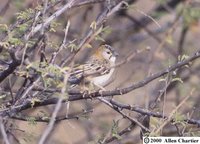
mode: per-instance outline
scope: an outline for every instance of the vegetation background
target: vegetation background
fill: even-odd
[[[0,122],[0,143],[25,144],[45,143],[52,144],[115,143],[132,144],[141,143],[141,137],[145,135],[156,136],[200,136],[199,126],[200,110],[199,84],[200,80],[200,40],[200,0],[194,0],[95,0],[5,0],[0,2]],[[69,93],[69,88],[60,77],[64,77],[65,71],[70,69],[73,63],[78,64],[84,63],[92,51],[102,44],[108,44],[115,48],[119,55],[115,73],[110,84],[105,87],[105,91],[101,92],[97,91],[87,94],[81,92]],[[104,102],[99,100],[100,95],[104,97]]]

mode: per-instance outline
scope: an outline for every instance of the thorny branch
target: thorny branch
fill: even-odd
[[[2,117],[0,117],[0,127],[1,133],[3,137],[5,144],[10,144],[9,139],[8,141],[8,136],[6,131],[5,128]]]
[[[91,99],[97,97],[104,97],[109,96],[122,95],[131,91],[135,89],[139,88],[160,77],[166,74],[182,67],[183,66],[190,64],[188,63],[200,57],[200,53],[199,51],[194,54],[194,55],[183,61],[173,65],[168,68],[163,70],[163,71],[156,73],[133,85],[129,87],[119,90],[107,91],[97,92],[89,94],[84,94],[84,97],[80,92],[79,94],[81,95],[72,95],[67,99],[63,100],[63,102],[70,101],[75,101],[83,99]],[[1,110],[0,113],[1,116],[9,115],[13,116],[13,112],[17,112],[25,110],[31,108],[32,106],[30,101],[26,101],[26,103],[17,106],[11,109],[8,108],[8,109]],[[40,102],[36,102],[34,106],[35,107],[44,106],[52,104],[56,104],[58,100],[57,98],[51,98]],[[159,113],[155,115],[151,114],[151,116],[155,116],[160,117]],[[191,124],[192,123],[195,121],[191,120]],[[140,112],[142,111],[137,111]],[[145,114],[147,114],[146,112]]]
[[[19,115],[15,115],[11,117],[10,118],[23,121],[27,121],[27,122],[32,119],[33,120],[36,122],[43,122],[48,123],[50,121],[50,117],[40,116],[34,116],[30,117],[30,116],[23,115],[17,114]],[[85,111],[75,114],[71,114],[67,116],[65,115],[61,116],[57,116],[55,119],[55,123],[65,120],[77,119],[77,120],[81,118],[81,117],[85,117],[87,115],[93,112],[93,110],[83,110]]]
[[[94,110],[87,110],[77,114],[72,114],[65,116],[58,116],[62,103],[66,102],[90,99],[92,100],[97,99],[108,106],[114,111],[118,112],[124,118],[130,121],[131,124],[117,133],[120,136],[130,132],[137,126],[146,131],[151,132],[151,130],[145,126],[136,119],[125,113],[125,111],[138,113],[142,116],[146,116],[159,118],[165,120],[165,121],[156,132],[163,128],[168,122],[172,123],[177,120],[172,116],[179,106],[168,116],[163,113],[157,112],[132,105],[121,103],[112,99],[114,96],[123,95],[129,93],[150,83],[156,79],[171,73],[179,71],[184,66],[190,66],[191,62],[194,61],[200,57],[200,50],[183,60],[178,59],[177,55],[184,55],[185,32],[189,32],[190,25],[185,28],[183,25],[183,29],[179,43],[178,51],[170,49],[167,50],[179,61],[175,64],[151,75],[136,83],[132,83],[127,87],[105,91],[86,92],[74,91],[68,91],[67,82],[66,84],[67,75],[65,76],[64,85],[61,89],[53,88],[47,88],[43,86],[43,80],[40,73],[37,69],[31,68],[31,75],[21,75],[17,74],[18,69],[25,67],[31,63],[32,58],[29,58],[34,54],[40,54],[40,64],[44,62],[48,62],[48,64],[56,65],[59,57],[68,45],[70,40],[67,37],[68,31],[77,34],[79,33],[69,28],[69,21],[67,24],[63,40],[57,50],[49,55],[45,51],[48,47],[47,40],[50,26],[52,22],[66,12],[68,14],[71,10],[79,7],[99,3],[102,7],[99,16],[95,19],[96,29],[90,27],[83,37],[78,39],[77,49],[63,58],[58,63],[60,70],[65,66],[75,61],[75,56],[90,43],[94,41],[95,37],[100,34],[100,29],[104,26],[107,19],[114,15],[115,16],[125,17],[132,21],[128,24],[124,26],[124,34],[114,35],[114,38],[110,37],[105,42],[114,45],[116,41],[119,41],[122,36],[133,34],[136,29],[143,29],[160,44],[162,43],[162,39],[146,26],[153,21],[157,23],[156,17],[150,13],[139,19],[134,18],[133,13],[129,13],[128,4],[133,4],[138,0],[129,0],[121,1],[117,0],[113,1],[101,0],[73,0],[65,1],[59,0],[55,2],[50,2],[47,0],[44,3],[42,10],[36,10],[35,13],[25,20],[17,20],[16,23],[10,26],[8,31],[12,32],[21,25],[29,22],[33,22],[28,26],[28,30],[21,34],[19,34],[21,39],[25,40],[24,46],[9,46],[9,48],[0,45],[0,53],[5,50],[8,54],[11,61],[5,62],[0,59],[0,62],[6,65],[3,70],[0,71],[0,84],[5,85],[7,79],[9,76],[9,82],[12,74],[17,77],[22,78],[22,82],[17,90],[13,90],[12,87],[15,82],[9,83],[9,92],[7,93],[3,91],[2,93],[6,95],[11,95],[12,100],[7,100],[1,105],[0,116],[0,129],[5,143],[9,144],[9,140],[6,127],[3,122],[12,119],[24,121],[28,121],[32,118],[37,122],[45,122],[49,124],[41,136],[39,143],[42,144],[45,142],[55,126],[56,123],[64,120],[77,119],[88,114]],[[31,117],[23,115],[24,110],[55,104],[55,108],[51,117]],[[180,3],[184,3],[186,1],[176,0],[170,0],[164,4],[160,4],[153,9],[154,12],[172,12],[175,7]],[[183,122],[200,127],[200,121],[197,119],[189,117],[183,119]],[[128,56],[126,60],[118,63],[113,67],[118,67],[132,60],[132,59],[137,53]],[[103,143],[108,143],[117,139],[117,136],[113,136],[104,139]],[[4,15],[3,10],[8,11],[11,1],[8,1],[6,5],[0,11],[0,15]],[[36,39],[32,47],[27,47],[28,41],[32,39]],[[1,38],[2,42],[9,37],[6,33],[2,33]],[[179,17],[182,18],[183,10],[178,16],[176,26],[179,25]],[[67,95],[66,97],[55,97],[56,93],[61,93],[62,96]],[[120,47],[124,47],[125,40],[123,39]],[[32,98],[39,98],[39,99],[33,103]],[[167,33],[163,41],[166,44]],[[54,7],[58,7],[53,12],[51,11]],[[40,95],[45,97],[40,99]],[[76,41],[76,37],[72,42]],[[157,99],[155,103],[159,103]],[[191,2],[187,0],[188,4]],[[165,91],[167,91],[168,84]],[[83,19],[87,21],[85,17]],[[50,59],[47,58],[50,55]],[[108,96],[111,99],[107,99]],[[4,100],[1,97],[0,100]]]

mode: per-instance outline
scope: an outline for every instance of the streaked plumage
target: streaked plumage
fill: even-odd
[[[111,46],[107,45],[102,45],[95,51],[85,64],[78,66],[73,69],[71,74],[69,78],[68,79],[68,83],[71,85],[84,85],[84,86],[91,83],[97,86],[98,87],[102,87],[106,85],[108,80],[110,79],[114,71],[114,68],[110,68],[115,65],[116,58],[117,54]]]

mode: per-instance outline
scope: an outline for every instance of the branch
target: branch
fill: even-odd
[[[47,123],[50,122],[50,117],[42,117],[44,116],[39,117],[35,117],[20,115],[15,115],[10,118],[23,121],[30,122],[28,121],[33,120],[35,122],[43,122]],[[79,119],[80,117],[84,117],[85,115],[90,113],[94,111],[92,110],[84,110],[83,112],[76,114],[71,114],[67,116],[66,115],[62,116],[59,116],[55,118],[55,123],[65,120],[75,119]]]
[[[144,126],[137,120],[131,117],[123,112],[122,111],[122,110],[117,107],[114,106],[116,105],[114,105],[110,102],[111,101],[104,98],[100,97],[98,99],[102,102],[107,105],[114,110],[123,116],[123,118],[125,118],[132,122],[132,123],[136,124],[144,130],[150,132],[150,130]]]
[[[143,115],[151,116],[153,117],[165,119],[169,119],[169,117],[165,115],[161,114],[163,113],[148,111],[150,110],[146,109],[140,108],[136,106],[132,106],[127,104],[123,104],[113,100],[111,100],[110,103],[111,103],[120,109],[126,109],[128,110],[137,112]],[[200,127],[200,120],[191,119],[187,118],[183,119],[183,121],[189,124],[198,125],[196,126]],[[175,122],[175,119],[174,118],[170,118],[171,122]]]
[[[63,100],[63,102],[70,101],[75,101],[83,99],[90,99],[98,97],[114,96],[118,95],[122,95],[130,92],[134,90],[144,86],[154,80],[168,73],[184,66],[200,57],[200,50],[199,50],[190,57],[187,59],[177,63],[161,71],[150,76],[139,82],[128,87],[116,90],[106,91],[95,92],[90,94],[86,94],[78,92],[76,93],[70,93],[74,95],[70,95],[68,99]],[[8,108],[0,111],[0,116],[11,115],[13,115],[13,113],[32,108],[31,102],[28,100],[26,100],[23,104],[16,106],[10,109]],[[40,102],[36,102],[34,106],[33,107],[45,106],[48,105],[52,104],[56,104],[58,100],[58,98],[49,98],[51,99],[44,100]]]
[[[126,2],[122,1],[120,2],[113,6],[113,7],[109,12],[107,8],[102,12],[100,14],[97,18],[95,22],[96,24],[96,29],[90,28],[89,30],[81,41],[78,45],[77,50],[76,52],[69,56],[61,62],[61,67],[65,65],[67,63],[71,62],[79,51],[86,47],[86,45],[90,43],[95,37],[97,35],[101,32],[100,30],[103,24],[106,20],[109,17],[121,9],[123,9],[124,5],[126,5]]]
[[[58,100],[54,110],[52,114],[51,118],[47,127],[44,131],[44,132],[41,137],[39,141],[39,144],[41,144],[45,143],[45,142],[52,131],[55,124],[55,120],[57,116],[59,111],[60,111],[62,104],[63,99],[66,93],[66,89],[68,77],[68,75],[65,75],[63,82],[64,85],[61,90],[61,95]]]
[[[38,31],[42,29],[43,26],[46,27],[56,18],[66,11],[72,8],[73,7],[79,7],[79,6],[88,4],[92,3],[103,2],[103,0],[93,1],[95,0],[78,0],[80,1],[76,0],[69,0],[69,2],[68,2],[62,7],[61,7],[47,19],[46,18],[45,23],[37,25],[34,29],[33,28],[32,35],[33,35],[38,32]]]
[[[6,77],[7,79],[7,75],[8,76],[14,72],[17,67],[21,64],[21,61],[19,60],[14,60],[13,58],[13,60],[9,65],[7,69],[0,73],[0,84]]]
[[[89,99],[101,96],[102,97],[111,96],[122,95],[130,92],[134,90],[144,86],[154,80],[164,75],[177,69],[181,67],[189,64],[189,62],[191,62],[195,60],[200,57],[200,50],[199,50],[190,57],[187,59],[177,63],[157,73],[150,75],[152,76],[147,77],[143,80],[135,84],[133,84],[128,87],[115,90],[107,91],[103,91],[91,93],[92,94],[75,93],[74,94],[69,92],[70,95],[71,93],[73,96],[72,95],[70,98],[69,96],[69,101],[73,101],[83,99]],[[83,96],[84,94],[84,98]]]
[[[129,126],[119,132],[117,135],[121,136],[132,131],[133,127],[134,129],[136,125],[135,123],[131,123]],[[113,137],[108,138],[103,142],[105,143],[109,143],[113,141],[119,139],[115,136],[111,136]]]
[[[2,136],[3,136],[3,141],[4,139],[5,144],[10,144],[9,140],[8,139],[7,132],[6,134],[5,126],[4,126],[2,117],[0,117],[0,128]]]

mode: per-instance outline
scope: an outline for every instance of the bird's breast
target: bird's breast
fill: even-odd
[[[95,85],[100,86],[105,86],[106,85],[108,81],[111,77],[114,71],[114,68],[113,68],[109,70],[111,71],[110,72],[106,74],[93,78],[93,80],[92,80]]]

